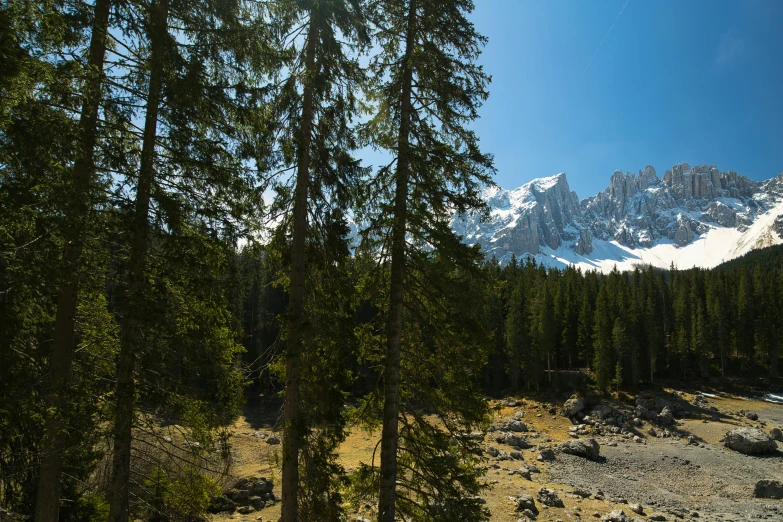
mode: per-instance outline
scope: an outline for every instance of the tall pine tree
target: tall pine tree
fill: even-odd
[[[393,161],[379,169],[368,193],[365,236],[367,250],[376,252],[388,266],[388,291],[384,305],[386,316],[386,348],[383,377],[384,397],[380,474],[379,522],[393,522],[397,506],[399,427],[405,420],[401,408],[401,371],[403,346],[407,341],[405,307],[416,299],[415,280],[433,269],[452,271],[463,265],[470,270],[477,256],[461,243],[449,227],[450,215],[480,208],[479,188],[488,182],[492,166],[491,158],[479,150],[477,136],[466,126],[477,117],[477,108],[487,96],[486,88],[489,78],[475,62],[484,41],[467,17],[473,8],[472,0],[378,0],[374,5],[378,54],[371,67],[375,79],[371,99],[377,103],[377,112],[366,127],[373,145],[388,152]],[[436,252],[438,263],[429,264]]]

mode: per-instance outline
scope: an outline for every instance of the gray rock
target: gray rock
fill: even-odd
[[[676,245],[680,247],[685,246],[693,241],[694,237],[694,233],[692,232],[690,222],[685,220],[678,220],[678,228],[674,231],[674,235],[673,239]]]
[[[637,503],[633,503],[628,505],[629,509],[633,512],[637,514],[642,514],[644,513],[643,506]]]
[[[554,490],[543,487],[538,490],[537,497],[538,501],[547,506],[552,507],[557,507],[561,508],[565,505]]]
[[[259,510],[263,509],[266,505],[266,500],[259,496],[251,496],[249,499],[250,506],[252,506],[255,510]]]
[[[601,520],[607,522],[632,522],[630,517],[623,512],[625,511],[619,510],[615,510],[602,517]]]
[[[273,483],[262,478],[258,481],[254,482],[250,485],[250,495],[262,496],[271,493],[273,490]]]
[[[783,432],[778,428],[772,428],[769,434],[772,439],[779,442],[783,442]]]
[[[212,499],[210,504],[207,509],[208,513],[232,512],[236,510],[236,503],[229,498],[223,496]]]
[[[745,415],[749,420],[757,421],[758,419],[758,415],[754,412],[746,412]]]
[[[539,449],[539,454],[538,459],[544,461],[551,461],[555,459],[555,455],[553,449],[550,447],[544,447]]]
[[[621,415],[618,411],[608,404],[604,403],[601,403],[596,406],[593,409],[590,413],[591,417],[605,422],[611,419],[615,419],[621,416]]]
[[[600,446],[596,440],[591,438],[592,439],[583,439],[567,441],[560,445],[560,450],[564,453],[585,458],[592,460],[596,460],[600,455]]]
[[[501,436],[496,438],[496,441],[500,443],[506,444],[515,448],[520,449],[528,449],[532,447],[532,446],[527,440],[524,436],[512,434],[513,433],[505,433]]]
[[[510,420],[507,424],[507,429],[514,432],[527,432],[528,428],[524,422],[519,420]]]
[[[529,510],[532,514],[534,516],[539,512],[535,504],[533,497],[529,495],[521,495],[515,498],[516,510],[519,511]]]
[[[238,509],[237,510],[238,513],[243,514],[249,514],[255,511],[256,510],[252,507],[248,505],[249,506],[243,506]]]
[[[238,480],[237,480],[233,487],[233,489],[247,489],[247,486],[251,483],[251,479],[249,478],[242,478]]]
[[[232,500],[237,503],[242,504],[247,504],[249,499],[250,493],[247,489],[236,489],[229,492],[227,496]]]
[[[759,480],[754,487],[753,495],[755,498],[778,499],[783,499],[783,483],[775,480]]]
[[[272,435],[266,439],[266,443],[272,445],[276,445],[281,443],[281,439],[277,436],[276,435]]]
[[[576,395],[572,395],[569,399],[565,401],[561,413],[565,417],[574,418],[583,412],[585,405],[584,399]]]
[[[657,421],[662,425],[666,426],[670,426],[674,424],[675,420],[671,409],[667,406],[662,409],[660,415],[659,413],[657,417]]]
[[[725,446],[731,449],[747,455],[752,455],[772,453],[776,451],[777,446],[774,440],[768,435],[762,431],[756,428],[751,428],[743,427],[728,431],[724,438],[724,442]]]
[[[737,213],[735,210],[721,202],[716,201],[709,206],[707,210],[702,216],[702,220],[715,223],[721,226],[726,227],[733,228],[737,226]]]
[[[591,254],[593,250],[592,237],[591,232],[587,229],[580,229],[580,236],[573,248],[574,252],[578,254],[583,256]]]
[[[648,516],[648,520],[656,522],[662,522],[666,521],[666,517],[663,514],[657,513]]]
[[[492,446],[488,446],[486,450],[487,454],[488,454],[492,457],[496,457],[500,454],[500,450],[498,450],[498,448]]]

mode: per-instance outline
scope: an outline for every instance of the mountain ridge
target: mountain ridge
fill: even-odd
[[[457,215],[452,221],[452,227],[469,244],[480,244],[487,255],[505,264],[514,256],[518,258],[529,256],[548,266],[576,265],[586,269],[608,271],[616,267],[623,270],[646,264],[667,268],[672,264],[680,268],[711,267],[760,247],[783,243],[783,174],[763,181],[754,181],[731,170],[722,173],[716,166],[679,163],[659,177],[654,167],[649,165],[635,174],[616,171],[611,175],[607,188],[595,195],[581,200],[570,188],[565,173],[535,179],[510,191],[493,185],[481,194],[489,207],[489,216],[485,219],[478,215]]]

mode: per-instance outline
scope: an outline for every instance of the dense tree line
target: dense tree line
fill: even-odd
[[[519,263],[515,260],[503,268],[489,262],[488,269],[496,283],[490,299],[489,315],[495,334],[494,351],[485,372],[485,385],[493,394],[505,389],[537,389],[565,378],[568,370],[589,370],[599,389],[631,387],[661,378],[685,381],[722,376],[754,375],[776,378],[779,374],[783,341],[783,321],[776,311],[783,303],[783,258],[779,247],[756,252],[715,269],[661,270],[649,267],[627,272],[614,271],[605,275],[568,268],[563,270],[549,269],[530,261]]]

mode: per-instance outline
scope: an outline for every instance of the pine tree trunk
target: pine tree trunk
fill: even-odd
[[[547,351],[547,365],[548,381],[551,385],[552,379],[551,374],[552,376],[551,367],[550,353],[551,352]]]
[[[294,199],[290,282],[288,311],[289,317],[286,348],[286,382],[285,386],[283,448],[281,522],[296,522],[298,513],[299,446],[303,432],[300,408],[301,354],[301,331],[303,323],[303,302],[305,290],[305,249],[307,225],[310,157],[310,146],[314,115],[313,101],[314,95],[313,77],[316,71],[315,53],[318,34],[317,22],[314,18],[315,13],[311,10],[305,59],[306,76],[304,84],[300,134],[297,155],[297,175]]]
[[[511,383],[511,393],[516,394],[518,390],[519,386],[519,382],[521,361],[521,348],[515,345],[514,344],[511,361],[511,366],[509,372],[509,376]]]
[[[415,17],[416,11],[415,0],[411,0],[408,14],[401,99],[401,113],[399,135],[391,253],[390,294],[387,329],[387,347],[384,374],[384,403],[381,450],[379,506],[379,522],[394,522],[395,516],[397,465],[397,456],[399,433],[401,343],[403,320],[405,259],[406,255],[407,202],[410,162],[409,142],[410,126],[412,115],[412,92],[413,76],[411,58],[415,43]]]
[[[148,216],[150,205],[152,183],[155,175],[154,166],[158,116],[161,98],[164,52],[169,5],[169,0],[161,0],[151,5],[151,65],[139,175],[133,220],[127,295],[127,305],[120,335],[120,351],[117,367],[116,408],[113,432],[113,453],[109,521],[114,522],[127,522],[129,515],[129,494],[132,430],[134,413],[135,391],[134,372],[136,351],[141,341],[144,282],[146,278],[147,240],[149,223]]]
[[[59,289],[49,373],[49,384],[47,402],[47,415],[44,426],[35,511],[35,522],[48,522],[58,520],[62,469],[68,429],[62,416],[69,400],[66,390],[73,360],[76,311],[82,262],[83,244],[87,220],[92,207],[91,196],[94,180],[94,151],[97,139],[98,114],[100,102],[110,5],[110,0],[96,0],[88,60],[88,74],[83,93],[84,98],[80,120],[80,151],[74,166],[73,186],[75,190],[69,206],[61,270],[62,282]]]

